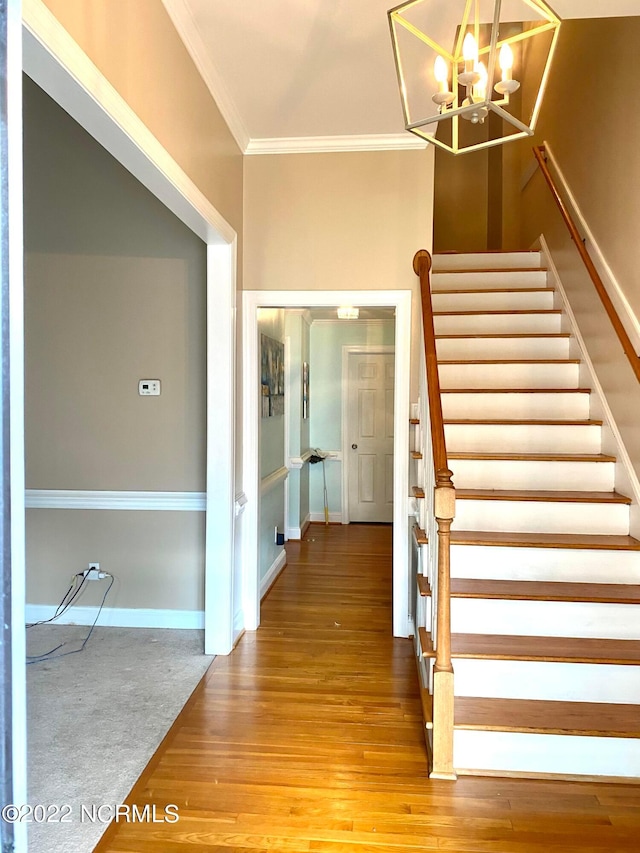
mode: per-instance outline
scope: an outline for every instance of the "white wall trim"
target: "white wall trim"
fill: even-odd
[[[349,443],[348,439],[350,426],[348,408],[349,375],[348,371],[349,359],[350,354],[384,354],[395,353],[395,345],[342,345],[342,372],[341,391],[342,399],[341,403],[342,415],[341,423],[342,445],[341,459],[346,462],[342,466],[342,506],[341,519],[343,524],[348,524],[350,520],[349,505],[349,487],[350,483],[349,466]]]
[[[27,713],[25,653],[26,645],[24,626],[26,585],[25,570],[26,563],[25,550],[26,545],[24,499],[25,485],[24,418],[24,333],[23,204],[22,35],[21,3],[10,0],[6,5],[6,78],[4,82],[6,101],[6,131],[8,236],[9,340],[9,453],[10,479],[11,621],[11,731],[4,734],[10,740],[12,781],[5,794],[17,802],[27,802]],[[13,826],[15,852],[20,853],[27,850],[27,824],[19,822]]]
[[[234,502],[235,510],[235,518],[239,517],[244,511],[245,507],[247,503],[247,498],[244,492],[240,492],[236,493]]]
[[[553,153],[551,146],[545,140],[544,145],[546,154],[552,166],[563,193],[577,222],[578,229],[582,231],[586,239],[586,247],[591,255],[594,265],[597,270],[633,345],[636,354],[640,354],[640,323],[629,303],[620,284],[608,263],[592,232],[572,190]]]
[[[25,502],[26,508],[56,509],[107,510],[191,511],[206,511],[206,492],[156,492],[134,491],[89,491],[67,490],[45,490],[27,489]]]
[[[398,150],[416,150],[428,148],[428,143],[412,134],[406,133],[394,134],[375,134],[302,137],[251,138],[245,150],[246,155],[347,152]]]
[[[260,484],[260,492],[264,495],[286,480],[290,470],[285,466],[281,466],[281,467],[262,478]]]
[[[616,443],[616,453],[618,461],[623,467],[633,494],[633,499],[636,506],[640,506],[640,482],[625,446],[601,384],[598,379],[593,363],[589,355],[587,347],[578,325],[567,295],[545,237],[541,235],[539,240],[549,271],[553,277],[556,288],[561,297],[571,328],[581,352],[582,358],[590,376],[592,391],[596,393],[604,417]]]
[[[311,521],[311,517],[308,513],[300,527],[286,527],[286,536],[287,540],[291,540],[298,541],[302,539]]]
[[[349,304],[358,307],[386,306],[395,308],[395,334],[396,348],[395,371],[394,444],[394,516],[393,539],[393,630],[395,636],[408,636],[409,602],[408,526],[407,522],[410,389],[411,290],[264,291],[246,290],[243,294],[243,444],[243,485],[248,497],[247,512],[244,525],[243,562],[246,567],[244,588],[247,629],[257,628],[260,620],[260,603],[258,573],[258,525],[259,467],[258,442],[259,402],[258,328],[257,311],[259,307],[295,308],[334,307],[340,304]]]
[[[236,233],[56,19],[41,0],[24,0],[22,7],[23,17],[24,71],[90,133],[114,157],[197,235],[207,243],[207,501],[205,563],[205,653],[226,654],[233,649],[233,585],[238,581],[234,572],[235,450],[235,411]],[[242,573],[242,563],[238,560],[238,573]]]
[[[291,469],[300,469],[308,462],[309,458],[313,455],[313,451],[309,449],[297,457],[289,457],[288,467]]]
[[[97,622],[97,626],[110,627],[189,629],[204,629],[204,611],[195,611],[160,609],[114,608],[104,607]],[[73,606],[59,618],[55,620],[55,624],[70,625],[92,625],[99,611],[98,606]],[[44,605],[26,604],[26,620],[27,624],[49,619],[55,615],[56,605]]]
[[[88,57],[41,0],[23,0],[24,48],[23,66],[26,73],[87,130],[119,161],[187,225],[207,243],[233,243],[237,234],[144,124],[128,104]]]
[[[260,598],[262,599],[276,580],[281,571],[285,568],[287,561],[286,551],[282,550],[263,577],[260,586]]]
[[[242,152],[245,153],[249,142],[249,134],[235,103],[207,48],[203,41],[191,10],[185,0],[161,0],[176,30],[213,98],[224,119]]]
[[[324,512],[311,512],[309,517],[311,523],[325,523],[325,519]],[[343,524],[343,517],[341,512],[329,512],[329,523],[338,524]]]

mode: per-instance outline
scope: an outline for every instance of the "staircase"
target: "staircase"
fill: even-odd
[[[640,542],[629,535],[631,498],[616,491],[616,457],[602,451],[603,422],[590,416],[595,407],[575,338],[536,252],[434,256],[431,287],[447,452],[456,492],[456,507],[451,539],[451,620],[455,697],[453,761],[456,773],[583,777],[640,778]],[[419,651],[423,659],[423,682],[429,683],[429,661],[434,658],[430,629],[429,584],[419,575]],[[428,548],[420,520],[424,517],[420,454],[415,448],[415,496],[418,506],[417,549]],[[429,695],[423,702],[429,728]]]

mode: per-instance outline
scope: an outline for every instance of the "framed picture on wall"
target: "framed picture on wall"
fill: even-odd
[[[262,417],[270,417],[284,415],[284,344],[263,334],[261,334],[261,411]]]
[[[307,419],[309,415],[309,365],[307,362],[303,362],[302,367],[302,418]]]

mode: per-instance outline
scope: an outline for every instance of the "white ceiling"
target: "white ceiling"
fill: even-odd
[[[250,153],[297,150],[346,150],[394,147],[425,147],[420,140],[404,131],[386,12],[396,4],[389,0],[190,0],[162,0],[243,151]],[[551,0],[550,5],[561,18],[606,17],[640,15],[640,0]]]

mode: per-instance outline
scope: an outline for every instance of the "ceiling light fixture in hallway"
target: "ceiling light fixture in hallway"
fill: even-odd
[[[395,60],[406,130],[454,154],[477,150],[533,135],[560,27],[560,18],[541,0],[410,0],[388,12]]]

